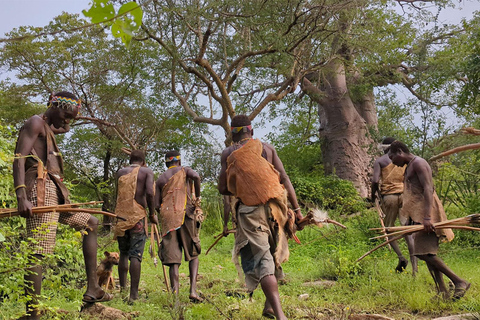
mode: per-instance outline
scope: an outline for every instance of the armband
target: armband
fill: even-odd
[[[26,188],[26,185],[25,184],[21,184],[21,185],[16,186],[14,190],[15,191],[16,191],[21,188]]]

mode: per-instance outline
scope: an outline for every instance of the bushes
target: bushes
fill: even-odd
[[[298,175],[292,175],[291,180],[296,192],[299,201],[308,204],[312,204],[325,209],[329,209],[344,214],[349,214],[364,210],[366,205],[358,194],[353,185],[350,181],[344,180],[334,176],[311,176],[301,177]]]

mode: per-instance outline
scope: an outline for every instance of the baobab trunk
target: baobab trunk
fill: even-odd
[[[349,94],[343,64],[337,61],[330,64],[329,72],[319,79],[321,86],[316,88],[309,80],[305,79],[301,89],[318,103],[318,109],[320,121],[320,133],[323,162],[326,174],[334,174],[353,183],[360,196],[369,197],[369,177],[371,170],[372,158],[369,154],[369,149],[374,145],[369,133],[369,126],[376,128],[376,111],[373,102],[373,95],[368,94],[355,105]]]

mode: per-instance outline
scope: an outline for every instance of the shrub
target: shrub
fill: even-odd
[[[365,209],[365,204],[350,181],[344,180],[334,176],[307,176],[301,177],[298,175],[292,175],[291,180],[296,192],[299,201],[308,204],[312,204],[325,209],[329,209],[340,213],[347,214],[354,213]]]

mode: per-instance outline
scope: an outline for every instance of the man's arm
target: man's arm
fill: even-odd
[[[147,204],[149,211],[149,216],[150,222],[154,224],[158,224],[158,219],[155,212],[155,197],[154,199],[155,194],[154,185],[155,185],[154,178],[154,174],[152,170],[148,168],[145,169],[147,169],[145,182],[145,191]]]
[[[13,173],[14,183],[17,200],[18,211],[23,218],[32,217],[32,203],[27,199],[25,183],[25,163],[26,161],[25,156],[29,155],[34,146],[35,143],[43,129],[43,121],[39,116],[34,116],[25,122],[24,128],[20,133],[17,142],[17,146],[15,152],[15,158],[13,164]]]
[[[423,190],[424,201],[423,214],[424,218],[422,223],[426,232],[431,232],[435,230],[431,221],[431,213],[433,202],[433,182],[432,175],[430,167],[426,161],[422,159],[424,161],[418,161],[413,163],[414,165],[413,169],[417,175],[419,184],[422,186]]]
[[[218,188],[220,194],[225,195],[230,195],[232,194],[228,191],[227,182],[227,178],[226,174],[227,166],[227,159],[230,154],[229,150],[225,149],[222,153],[221,158],[221,169],[219,177]]]
[[[284,186],[287,192],[288,199],[292,206],[294,211],[295,211],[295,215],[296,221],[303,219],[303,216],[300,209],[297,199],[295,191],[280,159],[277,154],[275,149],[270,145],[272,153],[272,163],[277,171],[280,173],[280,181]]]
[[[227,234],[228,228],[228,223],[230,219],[231,205],[230,200],[230,196],[224,195],[223,198],[223,208],[224,212],[223,219],[223,234],[225,237],[228,236],[228,232]]]
[[[161,180],[159,176],[155,184],[155,209],[159,212],[162,201],[162,189],[163,185],[161,184]]]
[[[374,203],[375,201],[377,191],[379,191],[379,184],[381,172],[380,162],[379,159],[377,159],[374,164],[373,168],[373,172],[371,188],[371,202]]]
[[[201,179],[198,173],[194,170],[188,167],[185,167],[186,174],[187,178],[193,180],[194,183],[195,195],[197,199],[200,198],[201,186]]]

